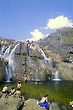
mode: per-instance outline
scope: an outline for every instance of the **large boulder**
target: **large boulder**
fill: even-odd
[[[45,108],[41,107],[37,104],[37,100],[35,99],[27,99],[29,100],[25,101],[25,104],[23,109],[21,110],[47,110]]]
[[[35,99],[27,99],[29,100],[25,101],[24,108],[21,110],[47,110],[45,108],[40,106],[37,102],[39,102]],[[53,102],[50,104],[49,110],[61,110],[57,103]]]
[[[14,96],[10,96],[7,98],[5,98],[5,95],[1,95],[3,96],[0,98],[0,110],[19,110],[19,108],[23,105],[24,101],[23,99],[15,97],[17,98],[12,97]]]

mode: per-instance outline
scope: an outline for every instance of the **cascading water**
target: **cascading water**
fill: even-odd
[[[14,59],[15,55],[15,53],[18,49],[19,52],[18,46],[20,49],[19,45],[20,47],[20,43],[16,45],[10,53],[9,58]]]
[[[39,52],[41,52],[41,55],[44,57],[45,63],[49,65],[49,67],[52,67],[52,62],[51,58],[47,58],[44,52],[40,47],[36,45]]]
[[[44,57],[45,63],[49,65],[50,68],[54,67],[52,65],[52,59],[51,58],[47,58],[43,50],[37,46],[39,52],[40,51],[41,52],[43,57]],[[61,81],[59,74],[59,71],[57,69],[54,73],[54,77],[53,80],[56,81]]]
[[[35,44],[34,46],[34,44],[29,47],[32,48],[34,50],[38,50],[44,58],[45,62],[45,64],[47,64],[53,71],[53,63],[51,58],[47,58],[44,52],[40,47]],[[60,74],[58,70],[55,68],[55,70],[52,74],[51,79],[55,81],[60,81],[61,79],[60,80],[60,75],[58,74]],[[37,73],[35,73],[36,75],[36,80],[37,78]]]
[[[4,59],[8,59],[6,58],[9,57],[10,52],[11,48],[12,45],[10,45],[6,50],[3,56]]]
[[[11,50],[11,44],[6,50],[3,56],[4,59],[7,63],[5,68],[6,72],[6,82],[12,82],[10,80],[12,76],[10,70],[9,64],[8,63],[10,50]]]
[[[48,65],[49,68],[52,68],[53,67],[52,60],[51,58],[47,58],[44,52],[40,47],[35,44],[31,44],[30,47],[32,49],[35,51],[36,50],[38,50],[38,53],[39,51],[44,58],[44,63]],[[34,80],[36,84],[39,80],[40,81],[39,75],[39,71],[37,67],[36,70],[34,74],[35,74],[35,79]]]
[[[16,52],[18,47],[19,47],[20,44],[17,44],[10,53],[6,60],[8,60],[8,66],[7,64],[8,68],[7,66],[6,69],[7,81],[5,82],[10,82],[11,77],[12,79],[12,75],[14,72],[14,70],[17,64],[16,63],[15,56],[15,52]]]
[[[53,74],[53,80],[56,81],[61,81],[59,74],[59,71],[57,69]]]
[[[6,49],[5,45],[1,47],[0,56],[2,59],[5,49]]]
[[[34,81],[35,79],[35,84],[36,84],[40,81],[38,71],[38,67],[36,66],[35,74],[35,78]]]
[[[14,71],[14,70],[17,64],[17,62],[15,58],[15,52],[16,52],[18,47],[19,47],[20,44],[17,44],[13,49],[10,54],[9,56],[9,60],[8,65],[9,63],[10,73],[12,73],[13,75]]]
[[[52,59],[51,58],[47,58],[44,52],[39,46],[35,45],[37,48],[37,49],[41,54],[44,58],[46,64],[49,65],[50,68],[54,67],[52,65]],[[32,49],[32,46],[31,47]]]
[[[6,82],[11,82],[12,75],[11,72],[9,65],[7,65],[5,69],[6,71]]]

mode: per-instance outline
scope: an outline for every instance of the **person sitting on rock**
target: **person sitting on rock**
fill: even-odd
[[[9,86],[5,85],[2,90],[2,93],[6,93],[8,91],[8,87]]]
[[[21,84],[20,80],[17,85],[17,89],[20,90],[22,85]]]
[[[39,103],[39,104],[41,107],[45,107],[47,110],[49,110],[49,105],[50,103],[48,101],[48,95],[46,95],[43,97],[42,98]]]
[[[5,98],[8,98],[10,91],[7,85],[3,87],[2,93],[5,93]]]
[[[17,89],[13,95],[14,99],[16,97],[20,97],[21,95],[21,94],[20,90]]]
[[[70,107],[73,108],[73,101],[70,101]]]
[[[10,94],[8,95],[13,95],[15,93],[15,89],[12,87],[11,91],[10,89]]]

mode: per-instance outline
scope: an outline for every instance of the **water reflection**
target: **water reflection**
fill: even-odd
[[[60,81],[54,81],[54,86],[57,91],[59,89]]]

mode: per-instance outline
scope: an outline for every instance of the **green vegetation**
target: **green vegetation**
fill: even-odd
[[[72,42],[73,44],[73,35],[69,35],[71,36],[65,37],[65,43],[71,44]]]

